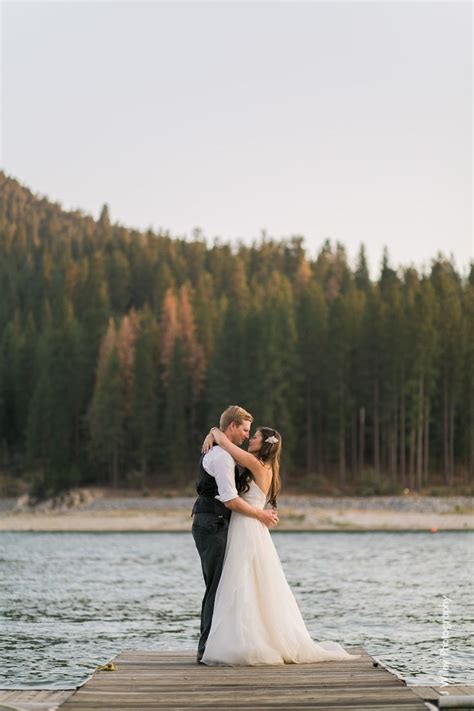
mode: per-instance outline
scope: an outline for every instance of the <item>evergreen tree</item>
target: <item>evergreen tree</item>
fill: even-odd
[[[207,425],[216,425],[219,414],[229,405],[243,403],[246,399],[247,394],[242,388],[242,384],[245,380],[245,371],[247,360],[245,353],[245,320],[241,311],[234,302],[226,300],[222,306],[223,316],[220,328],[217,330],[215,348],[209,366],[207,396]],[[247,409],[251,408],[253,404],[249,403]]]
[[[312,472],[316,470],[321,473],[323,469],[323,406],[325,395],[325,376],[327,340],[327,307],[320,285],[313,281],[308,283],[305,289],[300,292],[297,308],[297,324],[299,360],[302,367],[302,374],[301,383],[302,389],[300,400],[304,405],[305,424],[304,429],[304,445],[300,449],[299,463],[304,460],[307,472]]]
[[[60,317],[44,335],[40,346],[41,352],[39,379],[33,393],[29,410],[26,435],[28,458],[31,465],[39,467],[42,473],[45,490],[56,491],[78,482],[73,457],[78,454],[76,450],[79,424],[81,397],[80,344],[79,328],[70,303],[63,300]]]
[[[350,330],[350,317],[348,305],[345,297],[341,295],[331,302],[328,314],[328,336],[331,347],[331,357],[328,361],[327,373],[330,385],[329,392],[331,437],[329,442],[333,457],[338,464],[339,485],[343,487],[346,483],[347,463],[347,445],[351,419],[352,404],[350,386],[351,347]]]
[[[144,477],[148,474],[152,465],[157,462],[159,442],[159,385],[158,381],[159,363],[158,326],[150,310],[146,307],[140,315],[140,325],[135,345],[135,352],[133,376],[133,411],[132,424],[138,460],[138,465]]]
[[[127,414],[124,402],[123,383],[117,348],[115,345],[107,358],[101,370],[101,377],[97,382],[89,413],[90,435],[90,440],[93,459],[100,465],[105,465],[109,473],[109,481],[115,489],[121,481],[121,456],[123,452],[125,437],[125,426]]]
[[[370,288],[371,283],[370,279],[365,246],[361,244],[358,255],[354,277],[355,283],[357,287],[362,291],[367,292]]]
[[[178,303],[175,294],[169,289],[165,296],[161,317],[160,327],[161,343],[160,349],[161,365],[161,376],[163,388],[163,407],[161,440],[162,444],[160,452],[162,457],[160,464],[169,471],[177,482],[182,483],[186,480],[186,473],[185,468],[189,454],[189,432],[187,428],[188,418],[186,396],[188,378],[186,374],[185,359]]]
[[[446,483],[450,486],[453,482],[455,465],[454,453],[456,430],[456,417],[460,401],[463,374],[462,367],[463,363],[462,342],[462,295],[459,280],[452,265],[446,261],[441,259],[433,263],[431,275],[431,282],[437,293],[437,300],[433,292],[432,300],[437,302],[439,317],[435,329],[438,334],[441,330],[445,337],[440,341],[439,358],[439,367],[441,379],[443,410],[442,415],[443,429],[442,433],[444,473]],[[437,308],[433,302],[433,309]]]
[[[295,455],[295,448],[300,445],[296,434],[303,429],[303,420],[300,413],[299,402],[297,398],[297,389],[291,386],[296,372],[300,372],[297,349],[292,288],[287,280],[274,271],[271,282],[268,286],[267,298],[263,299],[259,317],[259,331],[256,339],[257,351],[253,368],[255,375],[253,385],[254,406],[251,411],[262,425],[277,428],[284,438],[285,452],[283,462],[287,466],[292,462]]]
[[[464,377],[463,397],[461,411],[466,414],[463,419],[464,427],[461,428],[461,438],[464,448],[465,465],[467,476],[467,481],[474,482],[474,278],[466,286],[463,302],[463,353],[464,361],[462,369]],[[474,277],[474,266],[472,272]]]

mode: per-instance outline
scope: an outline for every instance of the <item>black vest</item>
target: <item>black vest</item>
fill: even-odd
[[[198,513],[212,513],[230,520],[231,511],[219,500],[214,497],[219,493],[216,481],[214,477],[207,473],[203,466],[203,459],[205,455],[202,455],[199,462],[199,467],[196,479],[196,488],[198,495],[193,507],[191,515]],[[238,469],[236,465],[235,471],[236,478],[238,474]]]

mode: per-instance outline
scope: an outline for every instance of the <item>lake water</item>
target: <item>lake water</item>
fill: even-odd
[[[71,688],[82,682],[100,665],[124,649],[163,650],[196,650],[203,585],[199,559],[190,533],[0,533],[0,688]],[[474,683],[473,660],[469,645],[473,637],[473,569],[474,535],[468,532],[410,533],[287,533],[275,531],[271,534],[313,640],[333,639],[346,646],[360,645],[411,684]]]

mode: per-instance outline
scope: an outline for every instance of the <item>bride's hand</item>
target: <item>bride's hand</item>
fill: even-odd
[[[207,436],[205,438],[203,442],[201,452],[205,454],[206,453],[211,449],[213,445],[215,440],[214,439],[212,432],[209,432]]]
[[[222,444],[222,442],[223,438],[227,438],[226,437],[218,427],[212,427],[209,434],[212,434],[214,438],[214,442],[218,444]]]

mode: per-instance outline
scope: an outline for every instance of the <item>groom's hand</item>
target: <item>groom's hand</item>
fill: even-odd
[[[276,526],[279,520],[278,514],[275,509],[270,509],[268,510],[262,510],[261,513],[262,515],[260,520],[268,527],[272,527]]]
[[[241,497],[238,496],[233,499],[224,502],[225,506],[230,509],[239,513],[256,519],[268,527],[274,527],[278,522],[278,514],[276,509],[261,509],[251,505]]]

